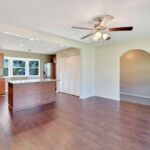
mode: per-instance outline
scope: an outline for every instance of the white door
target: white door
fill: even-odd
[[[56,89],[60,92],[61,92],[73,95],[80,96],[80,82],[81,84],[80,78],[81,74],[80,63],[80,56],[70,56],[72,57],[58,58],[57,61],[57,74],[59,81],[57,85],[58,88]]]

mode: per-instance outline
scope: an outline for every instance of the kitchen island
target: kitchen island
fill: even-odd
[[[52,103],[56,101],[56,80],[50,79],[34,79],[29,80],[19,80],[9,81],[8,84],[8,101],[9,109],[14,112],[15,111],[21,110],[45,104]]]

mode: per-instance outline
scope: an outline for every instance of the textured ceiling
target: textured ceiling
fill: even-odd
[[[95,22],[92,20],[96,17],[100,15],[107,14],[114,16],[114,19],[110,22],[109,26],[134,26],[134,30],[131,32],[120,32],[110,33],[112,37],[112,40],[108,42],[115,42],[128,40],[140,37],[145,37],[150,35],[150,29],[149,31],[150,23],[150,1],[146,0],[142,1],[142,0],[133,1],[129,0],[88,0],[84,1],[78,0],[75,1],[71,0],[27,0],[15,0],[11,1],[9,0],[5,0],[0,2],[0,23],[11,24],[28,28],[58,35],[83,42],[91,43],[93,41],[89,38],[84,40],[80,40],[80,37],[90,32],[87,31],[79,30],[75,30],[70,27],[73,26],[83,26],[92,27]],[[51,42],[46,47],[46,42],[42,47],[42,43],[35,41],[39,44],[33,46],[33,48],[39,48],[46,52],[47,47],[51,48],[58,49],[59,45],[55,46]],[[22,43],[21,38],[19,42],[18,39],[13,39],[14,41],[12,45],[16,43]],[[10,42],[3,42],[7,44],[1,45],[0,46],[7,47]],[[32,44],[27,42],[28,43],[26,47],[30,49]],[[0,39],[5,38],[0,35]],[[8,40],[8,37],[5,39]],[[41,45],[41,47],[38,46]]]

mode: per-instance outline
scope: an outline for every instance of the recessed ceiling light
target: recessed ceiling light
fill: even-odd
[[[7,35],[11,33],[7,32],[2,32],[3,34],[7,34]]]
[[[16,34],[17,33],[6,32],[2,32],[3,34],[13,36],[24,38],[26,38],[22,35]]]
[[[30,38],[30,41],[34,41],[34,38]]]
[[[51,51],[51,49],[48,49],[48,51]]]
[[[21,44],[18,46],[22,47],[25,45]]]
[[[61,43],[60,47],[64,47],[63,43],[62,45]]]

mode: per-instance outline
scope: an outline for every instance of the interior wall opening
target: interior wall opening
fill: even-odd
[[[123,100],[129,101],[135,103],[150,105],[150,53],[147,52],[143,50],[135,49],[136,50],[131,50],[127,52],[123,55],[122,56],[120,60],[120,99]]]

